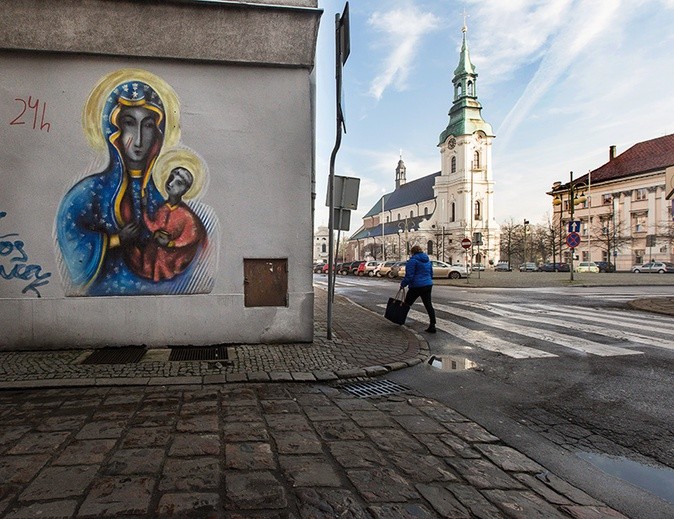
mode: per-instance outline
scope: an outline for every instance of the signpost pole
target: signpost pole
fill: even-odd
[[[335,14],[335,55],[336,107],[336,137],[330,160],[330,168],[328,184],[329,230],[328,280],[327,322],[326,324],[328,341],[332,339],[332,316],[335,275],[334,268],[335,258],[333,258],[334,248],[334,199],[335,165],[336,155],[341,145],[342,131],[344,124],[344,119],[341,105],[342,85],[342,68],[348,57],[350,49],[349,34],[349,6],[347,1],[342,15]]]
[[[470,239],[466,237],[462,239],[461,244],[462,248],[464,248],[465,254],[465,262],[466,274],[467,284],[469,281],[470,277],[470,273],[468,269],[468,250],[472,247],[472,243]]]
[[[570,215],[570,219],[572,223],[574,220],[574,209],[575,203],[574,194],[573,177],[573,173],[571,170],[570,175],[570,189],[569,193]],[[571,247],[570,264],[570,281],[574,281],[574,259],[575,247]]]

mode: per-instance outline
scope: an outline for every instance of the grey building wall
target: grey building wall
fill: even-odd
[[[313,333],[312,242],[312,196],[314,127],[313,112],[313,70],[317,30],[321,12],[311,0],[236,2],[62,0],[46,2],[19,0],[4,3],[0,24],[0,130],[0,181],[0,349],[33,347],[48,348],[136,344],[163,345],[311,341]],[[146,296],[129,284],[129,291],[108,296],[88,292],[90,286],[73,288],[73,280],[58,232],[66,226],[61,210],[68,191],[88,176],[109,170],[111,155],[92,149],[86,138],[87,123],[82,114],[97,82],[116,73],[139,69],[163,80],[176,94],[180,112],[180,136],[173,149],[198,159],[206,181],[195,198],[186,202],[208,227],[207,254],[198,253],[189,265],[204,282]],[[245,259],[287,260],[287,299],[274,306],[246,306]],[[163,147],[154,166],[167,156],[168,146]],[[178,278],[185,273],[176,267],[173,273]]]

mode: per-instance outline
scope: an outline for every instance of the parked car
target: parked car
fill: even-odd
[[[327,272],[327,263],[322,262],[318,262],[313,264],[313,272],[315,273],[319,273],[323,272],[323,268],[325,267]]]
[[[329,265],[327,262],[322,265],[320,273],[327,274]],[[333,265],[333,271],[339,273],[339,269],[341,265],[341,263],[337,263]]]
[[[535,272],[539,270],[537,265],[535,264],[537,263],[528,262],[524,263],[519,266],[519,271],[522,272]]]
[[[604,261],[598,261],[594,263],[596,263],[600,270],[598,271],[603,272],[615,272],[615,267],[612,263]]]
[[[643,264],[633,266],[631,271],[635,273],[674,273],[674,263],[666,262],[648,262]]]
[[[484,264],[480,263],[474,263],[471,268],[471,271],[485,271],[485,267]]]
[[[539,271],[548,272],[570,272],[570,266],[566,263],[552,262],[554,263],[546,263],[539,267]]]
[[[470,273],[470,269],[466,268],[466,266],[461,264],[451,265],[441,261],[432,260],[433,272],[433,278],[441,278],[458,279],[466,276]]]
[[[392,266],[397,262],[395,261],[386,261],[377,266],[374,270],[375,276],[379,277],[383,277],[387,276],[390,271]]]
[[[389,278],[404,277],[405,271],[406,261],[399,261],[394,264],[389,272],[388,276]]]
[[[586,272],[587,273],[599,273],[599,268],[595,262],[580,262],[574,269],[575,272],[580,273]]]
[[[370,277],[374,277],[374,269],[382,262],[376,261],[367,261],[361,263],[358,268],[356,274],[360,276],[364,276],[366,275]]]
[[[336,271],[342,275],[354,274],[354,269],[357,269],[361,262],[360,259],[359,261],[345,262],[341,264],[340,269]]]
[[[361,264],[366,262],[363,260],[358,260],[360,261],[355,261],[351,263],[351,265],[349,269],[349,274],[356,275],[357,275],[358,268],[359,268]]]
[[[501,271],[503,272],[508,271],[508,272],[512,270],[508,262],[498,262],[495,267],[494,271]]]
[[[342,263],[338,263],[335,270],[337,274],[344,275],[348,275],[351,263],[352,262],[346,262]]]

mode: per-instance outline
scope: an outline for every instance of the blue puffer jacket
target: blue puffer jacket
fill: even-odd
[[[405,269],[405,275],[401,283],[401,287],[410,286],[408,287],[415,288],[429,286],[433,284],[432,277],[433,273],[432,264],[427,254],[420,252],[411,256],[409,260],[407,261]]]

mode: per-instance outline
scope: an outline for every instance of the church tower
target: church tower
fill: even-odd
[[[396,172],[395,181],[395,188],[397,189],[406,183],[406,167],[403,161],[401,156],[395,171]]]
[[[463,37],[458,66],[454,71],[453,84],[453,103],[449,111],[449,124],[440,135],[438,144],[441,156],[441,173],[435,180],[434,190],[438,205],[436,215],[436,226],[451,234],[453,243],[458,243],[466,236],[474,242],[469,252],[469,262],[486,264],[490,262],[496,263],[499,259],[499,242],[500,228],[496,222],[493,207],[494,185],[492,175],[492,142],[495,136],[490,124],[484,121],[481,114],[482,107],[477,97],[477,73],[470,59],[466,35],[467,29],[465,22],[462,28]]]

